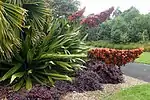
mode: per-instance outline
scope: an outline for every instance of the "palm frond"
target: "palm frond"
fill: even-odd
[[[23,23],[24,23],[26,10],[17,6],[11,4],[3,3],[1,0],[0,3],[0,58],[4,59],[9,58],[13,55],[13,51],[15,50],[16,52],[20,46],[20,42],[16,29],[19,30],[20,28],[20,31]]]

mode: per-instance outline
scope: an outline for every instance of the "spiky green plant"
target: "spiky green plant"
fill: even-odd
[[[84,51],[87,49],[84,44],[79,37],[79,28],[73,24],[72,24],[66,19],[61,18],[57,19],[50,17],[50,10],[46,9],[44,0],[4,0],[0,2],[0,82],[6,81],[13,85],[15,90],[19,90],[20,88],[24,86],[28,89],[32,89],[32,84],[37,82],[43,85],[53,85],[56,80],[67,80],[71,81],[71,77],[75,70],[81,68],[83,62],[85,62],[81,59],[86,57]]]
[[[1,62],[1,68],[0,66],[1,72],[6,72],[2,70],[6,70],[7,73],[2,73],[2,76],[1,81],[4,81],[10,79],[10,84],[14,85],[15,90],[19,90],[22,86],[26,86],[27,90],[32,88],[32,83],[37,82],[38,82],[43,85],[54,84],[55,80],[67,80],[71,81],[72,73],[77,69],[81,68],[82,65],[84,61],[80,58],[85,58],[86,56],[85,51],[87,48],[84,44],[79,38],[80,33],[79,32],[79,28],[75,27],[66,20],[62,18],[59,19],[53,20],[52,22],[47,24],[47,29],[45,26],[45,32],[41,33],[40,37],[36,38],[36,42],[32,40],[32,32],[32,28],[31,31],[28,30],[27,32],[31,32],[31,33],[26,34],[26,36],[24,40],[22,40],[21,45],[21,49],[19,53],[15,53],[14,55],[15,55],[11,63],[3,62]]]

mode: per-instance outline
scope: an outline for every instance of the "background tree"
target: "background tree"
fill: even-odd
[[[124,11],[120,16],[122,16],[126,22],[129,22],[136,17],[140,15],[140,14],[139,10],[134,7],[130,7],[130,8]]]
[[[122,14],[122,12],[118,6],[115,11],[114,11],[112,16],[115,17],[120,16],[118,15]]]
[[[87,40],[94,41],[102,40],[106,40],[115,43],[124,43],[139,42],[143,41],[144,42],[149,40],[150,38],[150,14],[140,14],[140,12],[134,7],[132,7],[119,14],[116,13],[118,12],[118,9],[115,10],[113,14],[117,14],[117,15],[113,15],[116,17],[111,18],[113,19],[108,20],[100,25],[99,25],[91,30],[86,30],[89,35],[88,34]]]
[[[48,3],[50,8],[52,11],[53,16],[57,17],[56,16],[58,17],[61,16],[66,16],[70,15],[78,10],[79,6],[80,6],[80,2],[76,0],[47,0]]]

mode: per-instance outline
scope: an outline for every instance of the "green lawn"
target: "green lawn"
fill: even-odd
[[[150,84],[147,84],[143,85],[138,85],[134,87],[129,88],[122,90],[121,91],[116,93],[113,95],[109,97],[105,97],[105,98],[101,100],[150,100]]]
[[[135,60],[135,62],[147,64],[150,64],[150,52],[145,52],[141,54],[139,58]]]

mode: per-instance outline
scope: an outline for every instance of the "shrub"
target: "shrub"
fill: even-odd
[[[107,64],[111,64],[119,66],[126,65],[124,64],[134,61],[137,57],[138,59],[138,56],[142,53],[144,49],[143,48],[128,50],[120,50],[105,48],[97,48],[89,50],[88,55],[88,57],[92,59],[96,59],[101,61]]]
[[[130,49],[128,50],[133,49],[140,48],[144,48],[145,53],[146,52],[150,52],[150,45],[149,47],[150,43],[148,42],[143,42],[145,43],[141,42],[136,43],[122,44],[115,44],[108,41],[89,41],[85,43],[88,45],[86,46],[91,46],[93,48],[97,47],[104,48],[118,49],[121,50],[126,50]]]
[[[75,73],[75,79],[74,77],[73,82],[65,81],[56,81],[54,85],[56,86],[52,87],[40,85],[38,84],[33,86],[33,88],[29,91],[25,90],[24,88],[19,91],[16,92],[12,90],[7,87],[3,88],[0,88],[0,93],[1,99],[5,98],[5,97],[9,100],[14,100],[14,97],[17,100],[38,100],[36,99],[43,100],[60,100],[62,96],[69,92],[74,92],[72,91],[81,92],[90,91],[101,90],[103,89],[102,85],[99,80],[101,80],[100,79],[99,75],[91,70],[80,70]]]
[[[53,85],[56,80],[66,80],[71,81],[71,78],[69,77],[76,69],[80,68],[80,64],[81,66],[83,62],[81,58],[87,57],[84,53],[87,49],[83,42],[79,38],[79,32],[75,27],[70,25],[70,23],[66,20],[61,18],[55,20],[48,26],[47,33],[44,33],[43,32],[44,36],[37,38],[36,42],[32,43],[31,35],[27,34],[25,39],[22,43],[22,48],[18,54],[17,52],[11,62],[1,62],[2,65],[5,64],[6,66],[0,66],[0,69],[8,69],[6,70],[7,72],[3,74],[2,75],[2,79],[1,77],[0,81],[4,81],[10,79],[10,84],[14,86],[15,90],[19,90],[22,86],[24,86],[28,89],[32,89],[32,83],[37,83],[37,82],[43,85]]]
[[[95,72],[99,77],[99,81],[100,83],[109,84],[114,84],[123,83],[124,81],[123,74],[121,70],[118,66],[111,64],[106,64],[98,60],[88,60],[90,61],[86,62],[87,70]]]
[[[84,70],[82,71],[77,72],[75,76],[76,76],[74,81],[74,85],[75,85],[79,92],[89,91],[102,90],[103,88],[101,82],[100,84],[100,79],[99,75],[96,75],[98,74],[90,70],[86,71]]]
[[[29,99],[34,100],[34,99],[37,100],[35,99],[46,100],[53,100],[52,94],[49,88],[48,88],[44,86],[42,87],[34,87],[28,94],[27,98],[31,98]]]
[[[21,95],[21,94],[13,92],[14,93],[10,93],[6,96],[7,100],[27,100],[27,98],[26,97]],[[3,99],[2,98],[2,100],[3,100]]]
[[[61,81],[56,81],[55,86],[55,88],[63,93],[66,93],[74,91],[78,91],[78,90],[74,84],[73,82]]]
[[[0,100],[1,100],[6,97],[6,96],[8,93],[8,91],[12,90],[8,88],[7,88],[3,86],[4,87],[0,86]]]
[[[74,13],[68,17],[69,21],[73,21],[81,17],[82,17],[82,16],[85,11],[85,6],[84,8]]]
[[[109,8],[109,9],[102,12],[100,14],[94,15],[93,14],[89,16],[81,21],[81,24],[83,24],[89,27],[95,27],[99,25],[101,23],[105,21],[109,18],[111,13],[113,12],[114,8],[115,7],[113,7]]]

